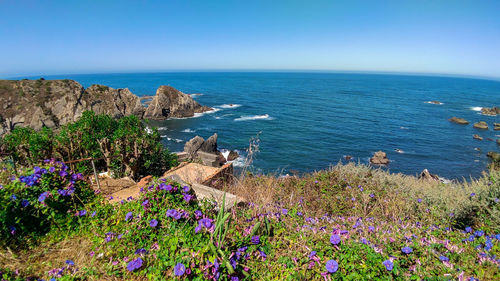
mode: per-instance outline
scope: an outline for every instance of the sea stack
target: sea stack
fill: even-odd
[[[200,113],[212,110],[210,107],[200,105],[198,102],[194,101],[192,97],[179,91],[173,87],[167,86],[160,86],[148,107],[144,115],[144,119],[159,120],[163,120],[174,117],[174,118],[193,117],[195,113]]]
[[[390,162],[386,155],[386,153],[382,151],[377,151],[379,152],[375,152],[373,157],[370,160],[371,163],[373,164],[382,165],[386,165]]]
[[[454,123],[464,125],[468,125],[469,123],[470,122],[462,118],[457,117],[453,117],[449,119],[449,121]]]

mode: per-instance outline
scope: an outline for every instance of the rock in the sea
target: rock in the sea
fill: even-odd
[[[200,113],[211,110],[211,107],[201,106],[198,102],[194,101],[192,97],[179,91],[172,87],[168,86],[160,86],[148,107],[144,115],[144,119],[163,120],[174,117],[178,118],[185,117],[192,117],[196,113]]]
[[[191,158],[192,159],[196,157],[196,154],[199,149],[200,149],[204,142],[204,140],[203,138],[199,136],[196,136],[187,142],[186,143],[184,147],[184,152],[188,153],[190,159]]]
[[[425,168],[419,176],[419,180],[420,179],[428,181],[440,181],[440,180],[439,176],[432,174],[426,169]]]
[[[236,160],[239,156],[239,154],[235,151],[233,150],[229,152],[227,159],[227,161],[232,161]]]
[[[457,117],[453,117],[449,119],[449,121],[455,123],[463,125],[466,125],[470,123],[466,120],[462,118]]]
[[[473,137],[474,139],[478,140],[482,140],[484,139],[480,136],[476,134],[474,134]]]
[[[500,147],[500,139],[496,139],[497,146],[498,144]]]
[[[217,145],[217,135],[215,132],[214,134],[204,141],[200,148],[201,151],[209,153],[216,153],[218,152]]]
[[[494,130],[500,130],[500,123],[494,123]]]
[[[483,107],[481,110],[481,114],[486,115],[493,116],[497,116],[495,115],[500,114],[500,108],[498,107],[490,107],[492,108]]]
[[[386,153],[382,151],[377,151],[379,152],[375,152],[373,157],[370,160],[371,163],[373,164],[382,165],[386,165],[390,162],[386,155]]]
[[[475,123],[474,123],[473,127],[479,129],[483,129],[488,130],[488,124],[486,122],[482,121],[479,122]]]

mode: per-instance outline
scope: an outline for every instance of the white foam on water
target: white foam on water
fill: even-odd
[[[220,151],[222,155],[223,155],[227,162],[228,157],[230,153],[230,151],[226,149],[221,149]]]
[[[246,116],[242,116],[239,118],[234,119],[234,121],[242,121],[259,120],[271,120],[275,119],[271,117],[267,114],[263,114],[265,115],[260,115]]]
[[[180,143],[184,141],[180,139],[175,139],[168,137],[167,136],[167,140],[172,141],[176,141],[174,142]]]
[[[157,127],[158,131],[166,131],[169,129],[166,127],[158,127],[158,129]]]
[[[150,127],[146,126],[144,130],[145,130],[147,134],[152,134],[153,132],[153,131]]]
[[[395,148],[397,149],[394,149],[395,152],[403,154],[404,153],[405,153],[403,150],[399,149]]]
[[[204,95],[200,93],[195,93],[191,94],[187,94],[193,98]]]
[[[232,109],[236,108],[241,107],[241,104],[225,104],[218,106],[219,108],[228,109]]]
[[[245,158],[240,155],[238,158],[232,161],[228,161],[231,163],[232,163],[234,167],[244,167],[245,165]]]
[[[438,103],[431,101],[427,101],[424,103],[432,104],[441,105],[445,104],[441,102],[436,102]]]
[[[196,132],[196,131],[189,128],[183,130],[180,132],[188,133],[192,133]]]
[[[410,128],[401,126],[400,129],[404,130],[408,130]]]
[[[211,110],[200,113],[195,113],[193,117],[194,118],[200,117],[206,114],[212,114],[221,110],[218,108],[214,108]]]
[[[470,107],[471,110],[476,111],[481,111],[482,109],[482,107]]]

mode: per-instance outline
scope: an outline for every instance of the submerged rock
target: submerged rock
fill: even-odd
[[[453,117],[449,119],[449,121],[455,123],[463,125],[468,125],[469,123],[470,122],[462,118],[457,117]]]
[[[482,140],[484,139],[480,136],[476,134],[475,135],[474,133],[473,138],[478,140]]]
[[[495,115],[500,114],[500,108],[498,107],[490,107],[492,108],[483,107],[481,110],[481,114],[491,116],[497,116]]]
[[[386,153],[382,151],[377,151],[379,152],[375,152],[373,156],[370,160],[371,163],[373,164],[382,165],[386,165],[390,162],[386,155]]]
[[[481,129],[488,130],[488,124],[484,121],[479,121],[481,122],[474,123],[473,127],[477,129]]]

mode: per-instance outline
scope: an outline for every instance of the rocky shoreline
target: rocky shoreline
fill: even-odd
[[[171,86],[160,86],[148,104],[142,104],[141,98],[132,93],[129,89],[116,89],[102,85],[93,85],[85,89],[82,85],[73,80],[46,80],[42,78],[37,80],[0,80],[0,135],[18,127],[28,127],[38,130],[44,127],[54,128],[78,120],[84,111],[91,110],[98,114],[107,114],[117,118],[134,115],[141,119],[162,120],[170,118],[192,117],[196,113],[200,113],[212,110],[212,108],[201,105],[190,96],[181,92]]]

